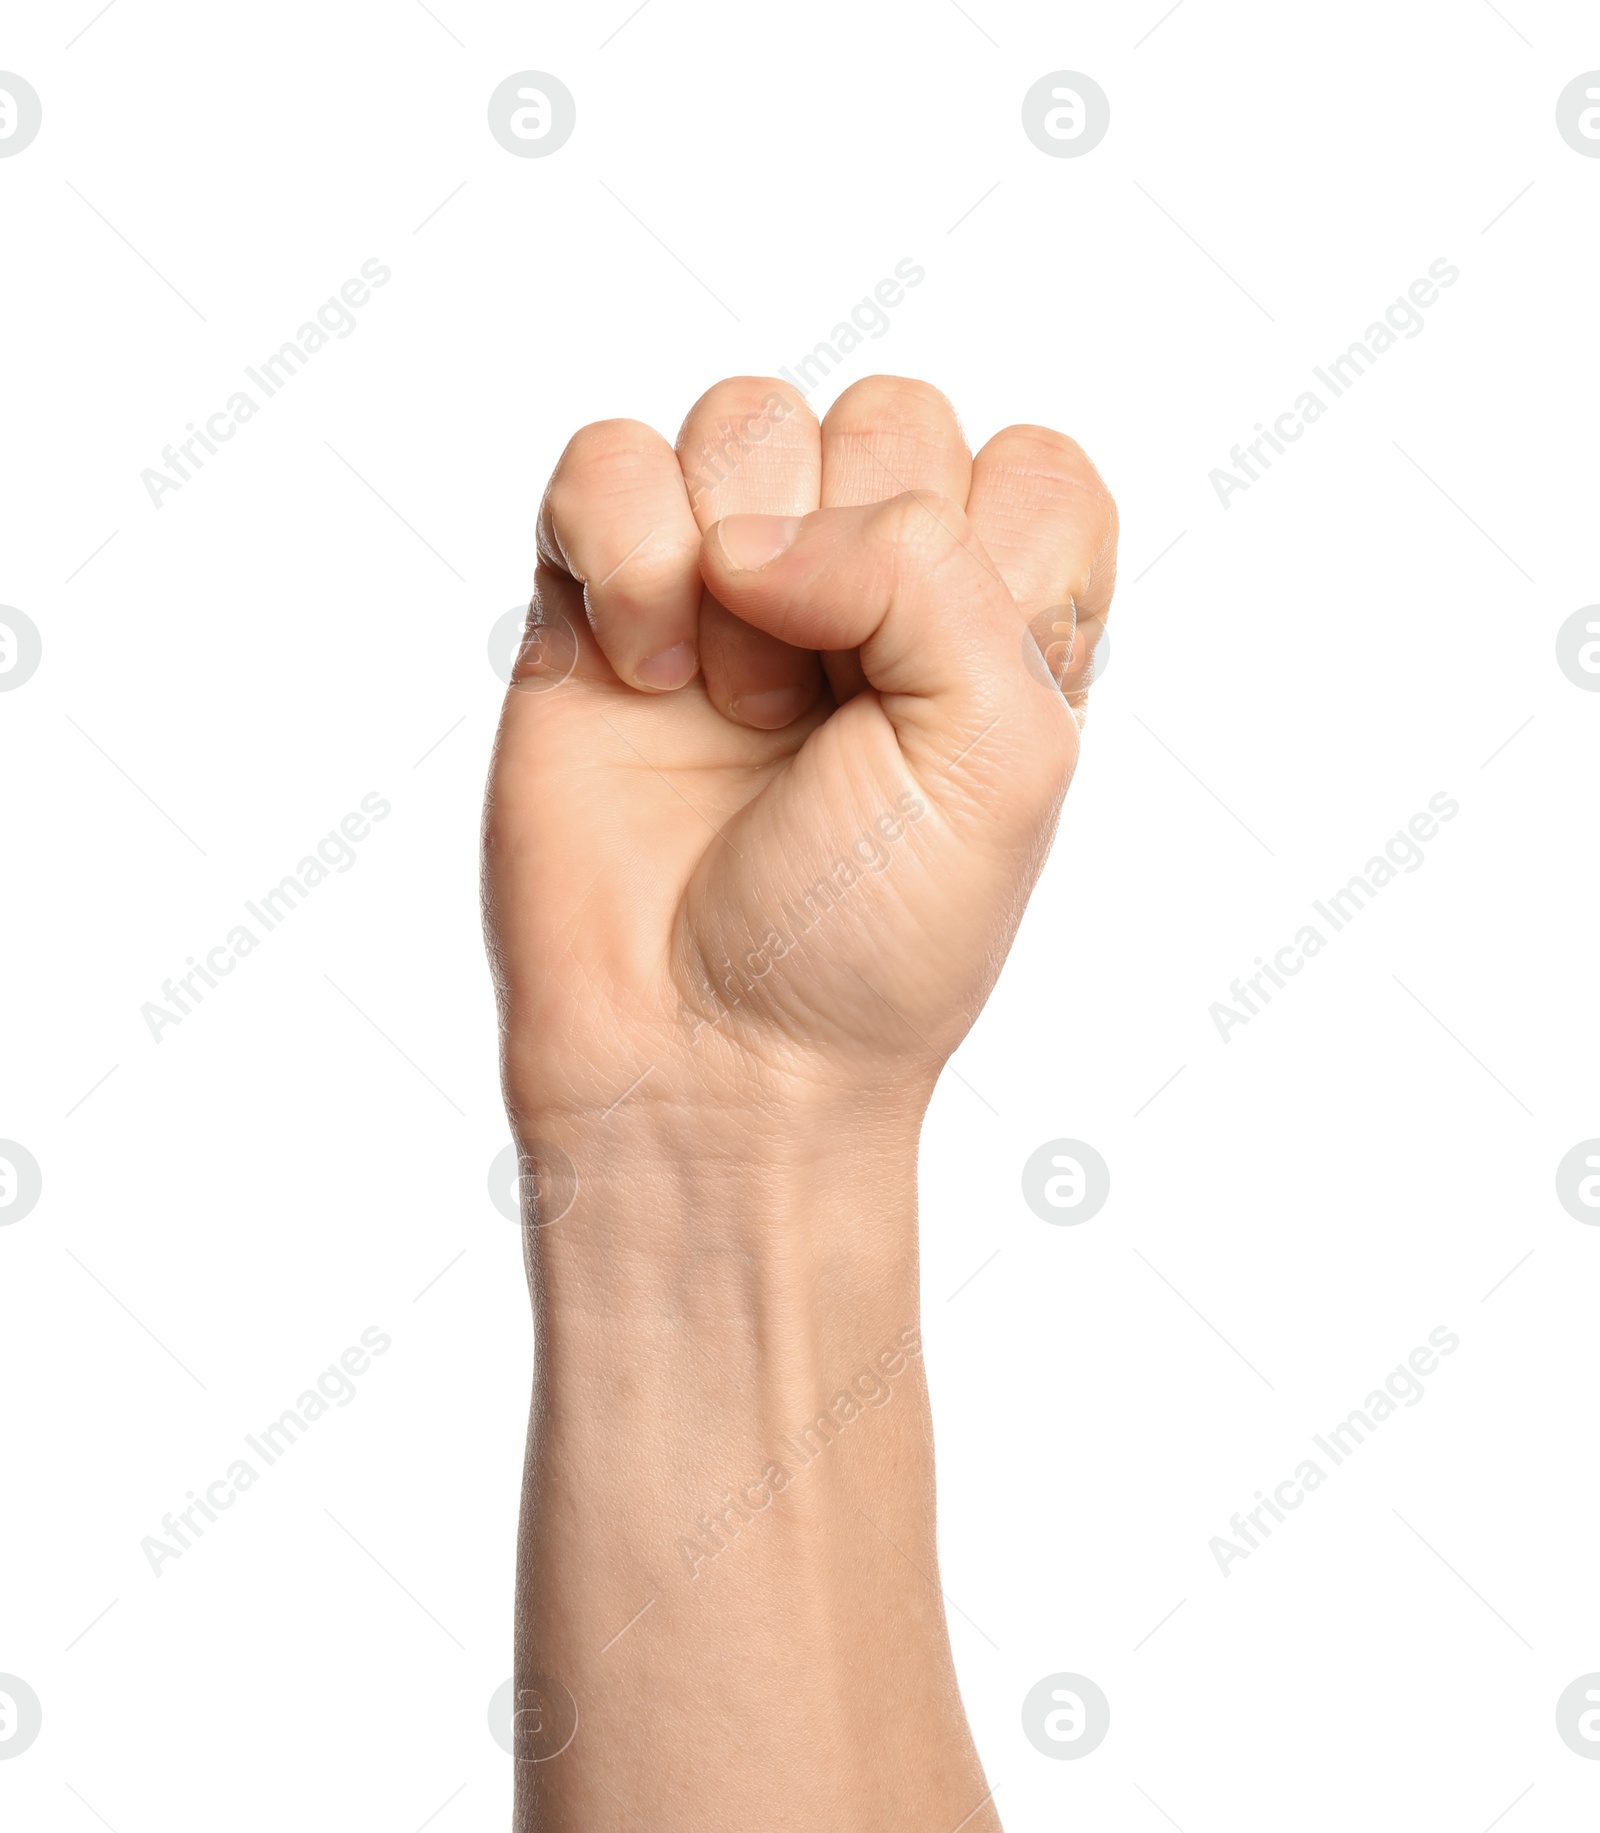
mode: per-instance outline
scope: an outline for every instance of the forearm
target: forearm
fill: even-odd
[[[665,1117],[642,1102],[595,1123],[540,1123],[577,1170],[578,1192],[561,1220],[528,1232],[539,1350],[519,1561],[517,1675],[555,1680],[575,1702],[578,1731],[557,1757],[563,1699],[536,1704],[518,1742],[519,1828],[825,1828],[835,1833],[998,1825],[960,1709],[936,1578],[932,1446],[918,1332],[914,1114],[822,1111],[799,1126],[721,1114],[712,1125]]]

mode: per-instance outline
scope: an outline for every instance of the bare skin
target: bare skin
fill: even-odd
[[[917,1333],[916,1152],[936,1076],[987,998],[1044,859],[1075,762],[1088,662],[1114,583],[1116,509],[1082,450],[1047,428],[1010,427],[971,457],[949,403],[928,385],[879,376],[848,389],[820,426],[793,389],[758,377],[718,383],[690,412],[676,449],[637,421],[600,422],[569,443],[544,498],[532,625],[504,709],[485,816],[485,900],[509,1114],[525,1155],[525,1237],[538,1349],[519,1552],[515,1824],[521,1833],[827,1829],[829,1833],[994,1833],[999,1826],[957,1691],[937,1579],[931,1431]]]

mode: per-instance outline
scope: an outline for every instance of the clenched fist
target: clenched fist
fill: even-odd
[[[575,435],[559,462],[539,515],[537,587],[502,724],[486,815],[487,903],[505,1027],[507,1090],[515,1119],[543,1130],[552,1114],[598,1115],[636,1085],[642,1099],[723,1108],[820,1080],[845,1091],[896,1083],[921,1099],[988,994],[1043,859],[1075,758],[1090,655],[1108,609],[1114,575],[1116,509],[1094,468],[1073,440],[1038,426],[1009,427],[971,457],[949,402],[925,383],[878,376],[850,387],[821,423],[785,383],[745,377],[718,383],[689,413],[676,448],[637,421],[601,421]]]

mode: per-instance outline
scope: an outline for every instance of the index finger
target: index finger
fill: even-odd
[[[667,691],[685,685],[699,669],[696,641],[701,586],[698,567],[700,534],[674,449],[659,433],[635,420],[610,420],[584,427],[567,445],[547,487],[538,522],[539,556],[582,585],[586,613],[605,657],[623,681],[648,691]]]

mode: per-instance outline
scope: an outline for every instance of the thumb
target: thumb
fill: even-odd
[[[1007,768],[1026,764],[1025,779],[1051,779],[1058,795],[1077,757],[1077,731],[1023,618],[958,503],[918,491],[873,505],[824,509],[803,517],[740,514],[725,518],[705,533],[700,572],[711,594],[740,619],[797,647],[826,651],[859,649],[863,669],[912,764],[999,783]]]

